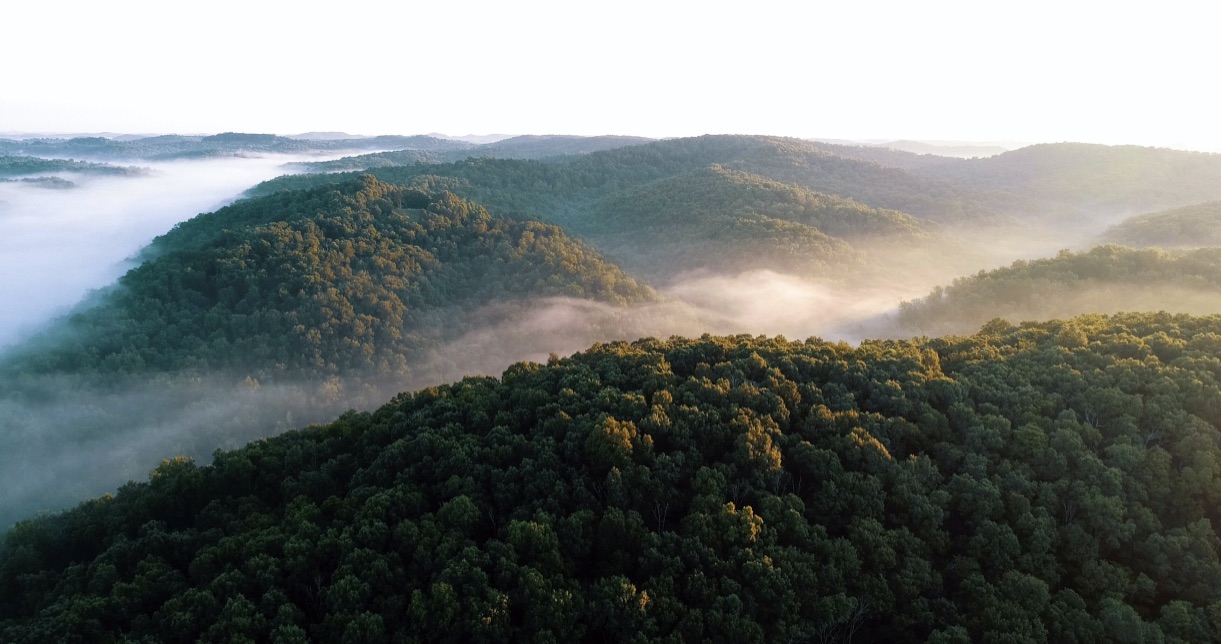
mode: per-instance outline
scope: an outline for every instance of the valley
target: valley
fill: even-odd
[[[235,133],[196,137],[0,140],[12,178],[54,178],[73,186],[0,183],[0,227],[12,233],[0,341],[0,484],[8,491],[0,513],[0,637],[19,640],[50,632],[65,618],[83,633],[123,632],[134,638],[381,639],[389,633],[496,639],[591,637],[770,640],[843,638],[978,641],[1018,631],[1035,640],[1114,639],[1127,625],[1186,641],[1216,630],[1221,568],[1214,545],[1221,476],[1217,227],[1221,155],[1129,146],[1042,144],[972,159],[771,136],[631,137],[518,136],[484,144],[422,136],[294,138]]]

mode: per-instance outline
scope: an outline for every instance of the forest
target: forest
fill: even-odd
[[[38,641],[68,633],[87,640],[366,641],[573,639],[772,641],[1208,641],[1221,631],[1221,570],[1214,527],[1221,498],[1220,317],[1133,314],[1025,324],[990,323],[978,335],[940,340],[843,343],[744,336],[609,343],[543,364],[518,363],[497,378],[476,377],[399,396],[381,408],[215,454],[210,466],[168,458],[143,481],[58,515],[21,523],[8,534],[0,561],[0,633],[6,641]]]
[[[1135,249],[1106,244],[1083,252],[1062,251],[1054,258],[1018,261],[1009,266],[956,279],[950,286],[937,287],[924,298],[901,303],[897,324],[912,334],[936,335],[950,333],[967,333],[995,317],[1016,321],[1063,318],[1079,313],[1112,313],[1122,311],[1165,311],[1201,314],[1215,312],[1221,305],[1221,248],[1212,247],[1186,251],[1168,251],[1157,248]]]
[[[1137,247],[1152,246],[1167,248],[1197,248],[1221,246],[1221,201],[1210,201],[1136,216],[1124,220],[1108,228],[1102,235],[1103,241]]]
[[[223,135],[0,140],[0,214],[37,187],[58,187],[56,208],[95,198],[87,175],[158,177],[126,163],[227,164],[267,157],[285,172],[151,237],[109,285],[95,289],[0,352],[0,482],[0,641],[655,641],[1199,642],[1221,639],[1221,290],[1221,249],[1215,234],[1221,155],[1129,146],[1050,143],[971,158],[768,136],[634,137],[517,136],[486,143],[429,136]]]
[[[152,242],[145,252],[148,259],[84,308],[45,333],[54,339],[33,338],[31,352],[16,351],[2,368],[21,374],[72,373],[192,372],[231,371],[266,380],[286,371],[311,376],[367,371],[405,376],[412,353],[423,350],[423,322],[431,317],[444,317],[449,335],[460,333],[470,306],[523,293],[572,296],[623,304],[652,297],[649,290],[553,226],[491,216],[486,210],[449,194],[432,196],[382,183],[369,176],[346,184],[243,202],[182,224]]]

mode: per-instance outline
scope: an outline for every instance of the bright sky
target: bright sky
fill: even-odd
[[[6,62],[0,85],[0,131],[185,133],[231,131],[291,133],[338,130],[353,133],[548,133],[680,136],[708,133],[754,133],[833,138],[1131,143],[1221,150],[1215,43],[1221,10],[1207,2],[941,1],[646,1],[572,2],[441,0],[389,2],[358,0],[325,3],[265,1],[66,0],[54,2],[8,2],[0,6],[0,59]]]

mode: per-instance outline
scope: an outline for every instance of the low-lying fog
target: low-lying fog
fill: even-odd
[[[497,375],[514,362],[583,350],[594,342],[655,336],[747,333],[856,342],[868,338],[900,336],[892,316],[901,301],[925,296],[934,285],[1018,259],[1053,255],[1060,247],[1087,245],[1083,238],[1029,234],[988,234],[977,240],[918,249],[904,246],[870,248],[872,273],[822,281],[765,270],[731,274],[698,271],[657,286],[663,301],[626,308],[564,298],[490,304],[474,314],[475,330],[443,344],[416,362],[411,379],[399,380],[350,378],[253,386],[240,376],[218,374],[189,381],[138,381],[103,392],[84,391],[72,378],[54,377],[24,383],[22,396],[0,397],[0,440],[8,447],[0,453],[0,533],[14,521],[42,510],[56,510],[115,489],[128,480],[142,480],[162,459],[182,454],[206,463],[215,448],[233,449],[252,439],[331,419],[348,408],[374,409],[396,393],[480,374]],[[294,159],[286,155],[148,164],[155,172],[147,177],[120,178],[69,177],[80,186],[70,190],[49,190],[21,184],[0,184],[0,268],[7,278],[0,283],[0,347],[11,344],[78,302],[89,290],[109,285],[130,266],[127,260],[154,237],[198,213],[215,210],[258,182],[284,173],[281,165]]]
[[[257,183],[286,173],[282,164],[303,160],[326,160],[343,154],[304,157],[285,155],[162,162],[131,161],[120,164],[151,168],[147,176],[117,177],[56,173],[78,185],[72,189],[49,189],[25,182],[0,183],[0,276],[0,349],[15,343],[42,324],[76,304],[90,290],[109,285],[131,266],[125,261],[155,237],[169,230],[174,224],[226,204]]]

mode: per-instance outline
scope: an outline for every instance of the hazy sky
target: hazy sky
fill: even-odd
[[[331,2],[323,10],[310,3],[253,0],[170,3],[130,0],[9,3],[0,6],[0,60],[6,61],[0,92],[0,131],[261,132],[347,131],[354,133],[607,133],[670,136],[733,132],[833,138],[1122,142],[1221,148],[1215,69],[1215,31],[1221,11],[1204,2],[946,2],[930,1],[682,2],[619,0],[612,2],[465,1]]]

